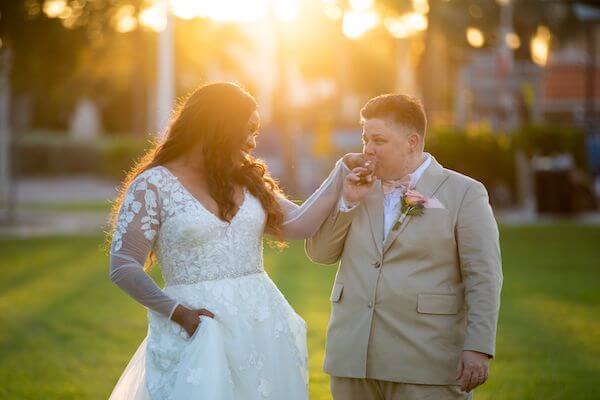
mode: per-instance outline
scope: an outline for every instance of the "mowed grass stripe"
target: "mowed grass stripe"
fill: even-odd
[[[97,250],[77,246],[70,257],[61,257],[58,263],[54,266],[47,266],[43,269],[38,270],[34,269],[30,272],[30,280],[15,287],[6,289],[0,298],[0,315],[10,316],[11,320],[18,319],[31,319],[27,314],[20,313],[11,306],[17,304],[26,307],[30,315],[35,315],[40,312],[46,311],[64,298],[69,298],[70,294],[82,290],[87,290],[98,281],[98,268],[94,266],[98,259]]]
[[[62,260],[50,269],[54,272],[47,276],[32,269],[29,283],[4,294],[0,298],[3,332],[0,336],[0,380],[7,383],[4,390],[19,394],[19,398],[100,398],[99,389],[106,392],[114,382],[101,378],[102,385],[91,384],[98,381],[98,377],[118,376],[130,352],[131,344],[136,339],[141,341],[145,333],[146,319],[141,307],[122,294],[108,279],[108,265],[98,246],[98,238],[86,239],[73,238],[56,243],[52,239],[50,245],[58,254],[70,253],[70,260]],[[41,382],[34,390],[23,382]],[[106,362],[98,363],[99,358]]]
[[[0,241],[3,255],[3,259],[10,260],[1,264],[0,271],[2,278],[0,282],[0,296],[6,290],[17,288],[22,283],[28,283],[32,278],[32,272],[34,271],[40,276],[48,272],[53,272],[58,265],[63,261],[68,261],[73,258],[73,246],[55,246],[44,244],[43,240],[30,243],[29,241],[18,240],[16,241],[10,240]]]

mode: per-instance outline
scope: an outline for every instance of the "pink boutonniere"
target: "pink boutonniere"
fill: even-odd
[[[399,219],[394,225],[392,229],[397,230],[404,221],[407,216],[421,216],[426,208],[445,208],[436,198],[429,198],[414,190],[409,189],[406,192],[401,201],[401,213]]]

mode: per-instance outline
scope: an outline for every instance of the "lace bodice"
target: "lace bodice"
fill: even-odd
[[[147,171],[159,175],[163,181],[161,185],[162,206],[161,226],[155,247],[158,260],[161,266],[164,280],[167,286],[171,285],[196,283],[200,281],[235,277],[261,271],[263,267],[262,262],[262,237],[266,216],[260,203],[248,190],[244,189],[244,199],[237,213],[230,223],[223,221],[209,211],[186,190],[166,168],[157,167],[158,171]]]
[[[237,213],[229,223],[222,220],[204,207],[166,167],[158,166],[148,169],[137,176],[127,190],[118,218],[111,246],[110,279],[145,306],[169,318],[178,303],[163,292],[144,271],[142,267],[150,251],[154,251],[161,267],[161,272],[166,286],[197,283],[203,281],[238,277],[262,271],[262,237],[265,228],[266,214],[259,200],[244,187],[244,199]],[[297,238],[309,237],[315,232],[336,204],[347,170],[341,159],[322,186],[300,207],[283,197],[278,199],[285,215],[284,232],[287,237]]]

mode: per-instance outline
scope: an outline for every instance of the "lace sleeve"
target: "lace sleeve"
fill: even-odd
[[[140,303],[150,309],[170,318],[178,303],[162,291],[148,274],[143,270],[143,266],[154,244],[160,225],[160,200],[157,188],[152,178],[152,171],[145,171],[132,182],[126,193],[119,213],[116,227],[112,239],[110,255],[110,280]]]
[[[284,212],[285,216],[284,222],[282,226],[284,235],[288,239],[303,239],[313,236],[326,218],[338,204],[345,177],[350,172],[349,168],[345,165],[342,159],[338,159],[334,168],[326,179],[316,191],[300,206],[282,196],[277,199]]]

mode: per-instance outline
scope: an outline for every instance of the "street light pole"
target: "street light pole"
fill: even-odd
[[[168,7],[168,1],[164,0],[164,6],[166,22],[165,28],[158,34],[158,57],[157,64],[158,68],[157,75],[156,106],[156,129],[162,135],[169,121],[171,111],[175,102],[174,53],[174,18]]]
[[[286,33],[283,28],[282,23],[275,15],[272,3],[269,9],[269,15],[273,28],[273,35],[276,42],[276,50],[277,74],[275,100],[273,103],[273,120],[280,134],[282,145],[284,179],[286,184],[286,191],[293,196],[299,195],[299,187],[297,179],[296,162],[296,150],[294,147],[294,138],[293,131],[290,126],[290,93],[288,86],[288,50],[286,44]]]
[[[12,186],[11,171],[11,150],[10,113],[10,101],[11,97],[10,82],[10,76],[11,54],[10,48],[8,47],[0,50],[0,213],[0,222],[11,222],[13,218]]]
[[[509,47],[506,39],[508,34],[512,32],[513,28],[513,0],[498,0],[500,7],[500,19],[498,51],[498,75],[500,99],[500,107],[502,111],[501,121],[504,129],[513,129],[517,124],[514,109],[514,94],[511,85],[511,77],[514,63],[513,50]]]

